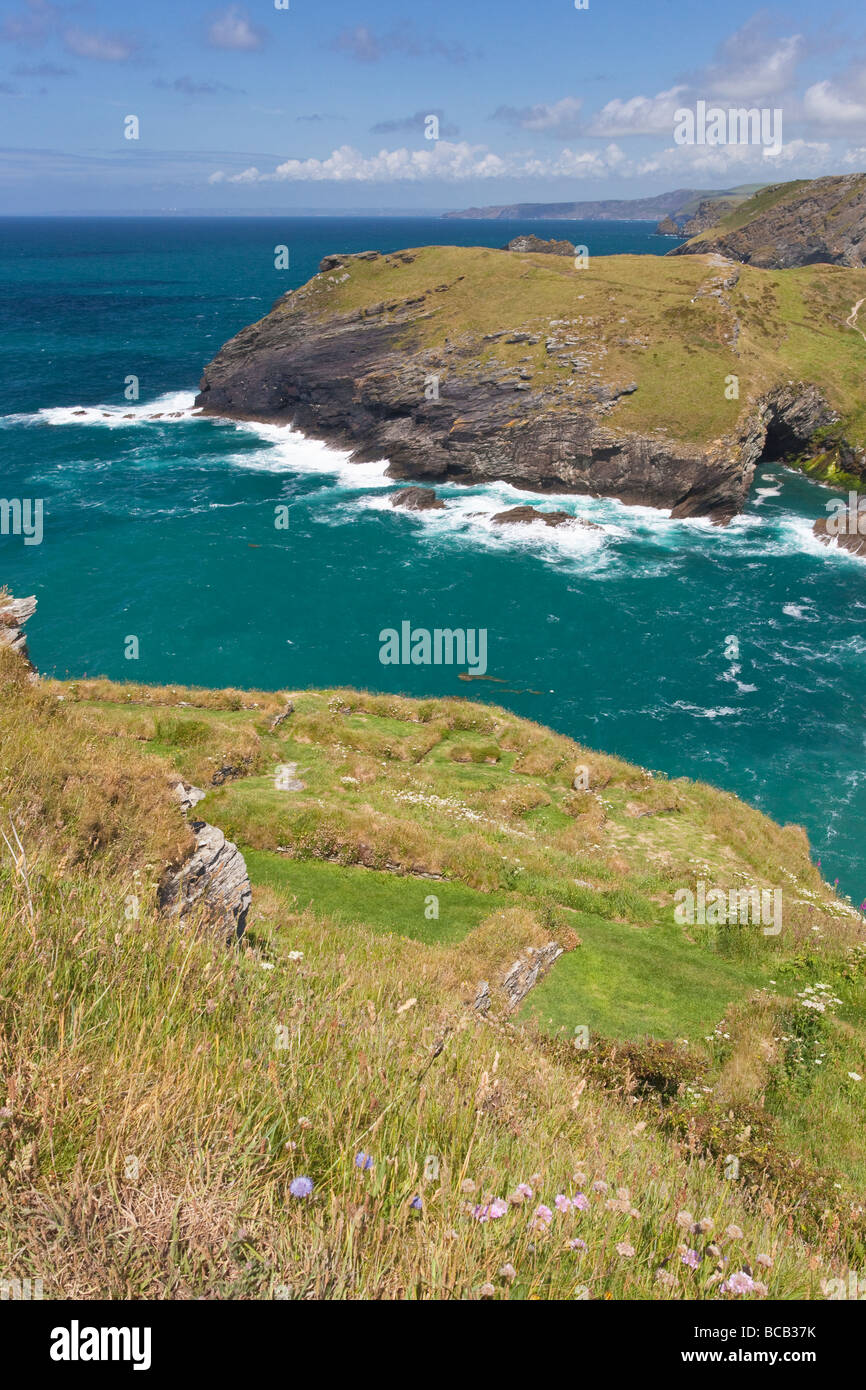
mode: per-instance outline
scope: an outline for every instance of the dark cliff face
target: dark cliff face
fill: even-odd
[[[740,227],[726,228],[723,222],[713,230],[706,218],[712,215],[712,205],[701,205],[695,223],[686,225],[685,231],[690,235],[710,229],[701,239],[673,249],[668,255],[719,253],[730,259],[762,268],[782,269],[824,263],[857,268],[866,264],[866,175],[853,174],[848,176],[822,178],[786,190],[781,185],[779,200],[764,208],[766,192],[755,196],[755,212]],[[746,202],[734,216],[747,214],[750,206]]]
[[[613,496],[627,503],[669,508],[675,517],[705,516],[724,524],[743,507],[770,420],[791,419],[790,439],[804,442],[818,425],[834,418],[817,393],[762,401],[733,435],[704,445],[680,442],[660,433],[615,427],[610,415],[618,400],[637,390],[635,382],[549,382],[539,387],[521,367],[483,357],[485,343],[466,335],[433,351],[413,343],[413,329],[430,316],[435,292],[331,315],[310,311],[312,282],[277,302],[272,312],[231,339],[205,369],[196,403],[206,414],[287,424],[350,452],[356,460],[388,459],[388,474],[395,479],[471,484],[498,479],[527,490]],[[338,277],[357,258],[328,257],[326,270]],[[540,341],[528,334],[514,333],[506,342]]]

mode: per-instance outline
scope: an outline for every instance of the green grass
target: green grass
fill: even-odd
[[[863,1243],[849,1212],[863,1183],[863,1092],[847,1073],[865,1074],[863,980],[852,950],[863,925],[821,880],[802,834],[703,784],[655,777],[492,706],[341,691],[291,692],[295,712],[273,733],[268,725],[287,695],[28,681],[19,659],[0,649],[0,820],[13,820],[28,856],[0,860],[0,1277],[44,1277],[46,1297],[199,1298],[395,1299],[496,1297],[570,1299],[581,1285],[595,1298],[723,1298],[722,1275],[770,1255],[770,1297],[821,1297],[821,1280],[863,1260]],[[249,772],[211,790],[198,810],[244,845],[254,888],[248,935],[232,950],[206,930],[178,929],[157,912],[156,884],[191,844],[170,784],[218,766],[246,749]],[[698,877],[722,885],[783,883],[791,895],[782,938],[735,943],[673,925],[673,891]],[[501,1220],[481,1226],[471,1204],[532,1179],[536,1202],[582,1187],[592,1199],[579,1221],[585,1252],[567,1246],[574,1227],[557,1214],[549,1231],[530,1230],[531,1212],[514,1200]],[[795,999],[804,982],[828,979],[844,1004],[820,1026],[825,1069],[797,1070],[784,1037],[814,1027]],[[510,965],[553,940],[566,950],[517,1015],[510,1013],[502,982]],[[678,1260],[681,1209],[715,1222],[694,1274]],[[304,790],[277,791],[272,767],[297,760]],[[731,1144],[745,1148],[742,1179],[723,1176]],[[315,1182],[311,1200],[293,1199],[288,1184],[301,1173]],[[578,1053],[567,1036],[580,1023],[590,1027],[590,1049]],[[571,791],[575,763],[590,768],[591,791]],[[490,1014],[471,1008],[480,980],[490,983]],[[697,1088],[676,1082],[685,1063],[702,1068]],[[439,919],[423,914],[431,895],[439,899]],[[355,1167],[357,1152],[372,1154],[372,1170]],[[420,864],[445,879],[419,878]]]
[[[733,1000],[742,1000],[770,978],[771,966],[727,960],[685,940],[682,929],[670,924],[643,928],[579,914],[573,923],[583,942],[578,950],[568,953],[529,995],[522,1009],[522,1018],[534,1018],[547,1030],[573,1032],[578,1025],[587,1026],[592,1038],[639,1039],[649,1035],[662,1039],[688,1038],[696,1042],[715,1025]]]
[[[318,916],[349,924],[360,924],[380,932],[393,932],[430,945],[457,943],[496,909],[508,906],[511,898],[504,894],[483,894],[458,883],[433,881],[368,869],[304,860],[293,860],[269,852],[244,849],[252,884],[269,887],[298,914],[308,910]]]

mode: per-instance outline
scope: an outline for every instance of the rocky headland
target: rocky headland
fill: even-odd
[[[705,516],[724,524],[743,507],[758,458],[817,459],[814,469],[860,477],[866,462],[852,381],[862,368],[863,340],[846,319],[866,291],[866,274],[818,267],[793,273],[794,301],[763,273],[715,255],[668,258],[623,256],[594,258],[586,269],[546,245],[540,250],[428,247],[387,254],[329,255],[312,281],[280,299],[270,313],[228,342],[204,370],[197,405],[206,414],[286,424],[350,452],[356,460],[387,459],[389,476],[414,482],[476,484],[498,479],[530,492],[601,495],[666,509],[675,517]],[[397,505],[436,505],[425,497]]]

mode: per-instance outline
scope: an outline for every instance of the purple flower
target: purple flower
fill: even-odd
[[[730,1275],[729,1279],[720,1285],[720,1291],[724,1293],[744,1294],[754,1292],[756,1287],[755,1282],[745,1271],[738,1271]]]
[[[696,1269],[700,1263],[701,1255],[695,1249],[688,1249],[681,1257],[681,1262],[692,1269]]]
[[[313,1191],[313,1182],[308,1176],[301,1176],[292,1180],[289,1188],[291,1195],[297,1198],[305,1198],[310,1196]]]
[[[373,1168],[373,1159],[371,1155],[361,1151],[356,1154],[354,1161],[355,1166],[360,1169],[367,1170]]]
[[[576,1250],[587,1250],[587,1245],[585,1241],[579,1238],[576,1238],[568,1241],[569,1249]]]
[[[566,1212],[570,1210],[572,1205],[571,1199],[563,1194],[557,1194],[555,1198],[555,1205],[558,1211],[562,1212]]]
[[[409,1204],[412,1209],[418,1210],[422,1210],[422,1201],[419,1195],[415,1195],[411,1200]]]
[[[572,1200],[572,1205],[575,1209],[582,1210],[586,1210],[590,1205],[588,1198],[582,1193],[578,1193]]]

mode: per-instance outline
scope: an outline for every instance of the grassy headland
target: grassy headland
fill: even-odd
[[[801,829],[783,827],[709,786],[652,775],[493,707],[446,699],[420,701],[348,691],[289,692],[294,711],[275,727],[286,693],[157,689],[97,681],[29,683],[21,658],[0,649],[0,815],[9,843],[0,860],[0,1146],[1,1276],[44,1278],[46,1297],[426,1297],[657,1298],[734,1297],[725,1280],[741,1270],[776,1297],[821,1297],[821,1282],[862,1261],[863,1123],[866,1021],[862,918],[820,879]],[[171,789],[179,776],[209,791],[195,813],[224,829],[245,851],[255,891],[247,936],[231,949],[206,931],[179,930],[156,912],[158,879],[189,850],[190,836]],[[679,926],[672,917],[675,890],[697,884],[783,887],[784,931],[770,938],[754,927]],[[506,1008],[502,977],[516,959],[554,939],[565,951],[515,1015]],[[273,769],[290,762],[303,788],[279,790]],[[490,983],[490,1011],[472,1007],[481,980]],[[588,771],[589,789],[573,790],[576,765]]]

